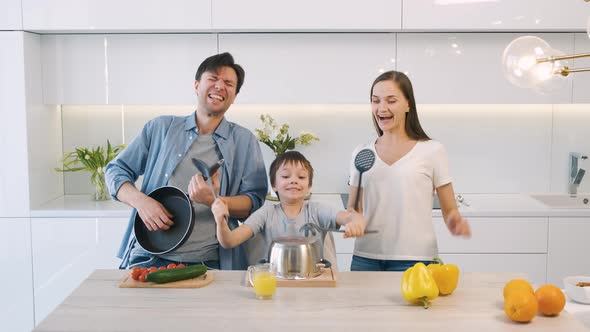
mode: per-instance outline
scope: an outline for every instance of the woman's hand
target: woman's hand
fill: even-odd
[[[457,210],[455,210],[449,214],[448,218],[446,223],[449,230],[453,235],[460,236],[464,236],[470,239],[471,233],[470,226],[467,219],[462,217]]]

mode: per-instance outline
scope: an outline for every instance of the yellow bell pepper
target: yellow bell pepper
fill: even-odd
[[[423,263],[419,262],[414,265],[415,266],[409,268],[403,273],[402,280],[401,291],[403,296],[408,302],[415,303],[421,303],[425,309],[429,307],[429,301],[437,297],[439,293],[437,285],[430,272]]]
[[[431,272],[434,279],[439,289],[441,295],[448,295],[452,293],[456,288],[458,283],[459,275],[459,269],[456,265],[452,264],[444,264],[440,259],[436,258],[435,261],[436,263],[429,264],[427,267]]]

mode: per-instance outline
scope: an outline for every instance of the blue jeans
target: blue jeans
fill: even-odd
[[[426,261],[404,260],[382,260],[366,258],[354,255],[353,256],[351,266],[351,271],[404,271],[413,266],[418,262],[421,262],[427,265],[434,262],[432,261]]]
[[[148,268],[153,266],[157,267],[166,266],[172,263],[177,265],[181,263],[185,264],[187,266],[204,264],[208,269],[219,269],[219,260],[212,260],[201,262],[178,262],[151,255],[147,255],[145,256],[141,255],[137,256],[130,257],[128,268],[139,267],[143,267]]]

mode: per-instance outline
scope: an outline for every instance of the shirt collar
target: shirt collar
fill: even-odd
[[[223,117],[221,122],[216,129],[214,133],[224,139],[227,139],[229,136],[230,126],[228,121]],[[185,121],[184,127],[185,131],[189,131],[193,130],[197,128],[196,121],[196,111],[186,117],[185,118],[184,123]]]

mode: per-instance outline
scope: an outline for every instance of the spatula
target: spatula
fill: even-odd
[[[220,168],[224,161],[224,159],[219,160],[219,161],[209,168],[207,164],[203,161],[199,159],[193,158],[192,157],[192,161],[194,165],[199,171],[202,175],[204,179],[209,185],[211,189],[214,198],[217,199],[217,195],[214,189],[211,179],[211,175],[213,174]]]
[[[372,150],[368,149],[363,149],[356,155],[354,163],[356,168],[360,173],[358,183],[357,191],[355,200],[354,211],[358,211],[359,196],[361,184],[362,177],[363,173],[371,169],[375,161],[375,154]]]

